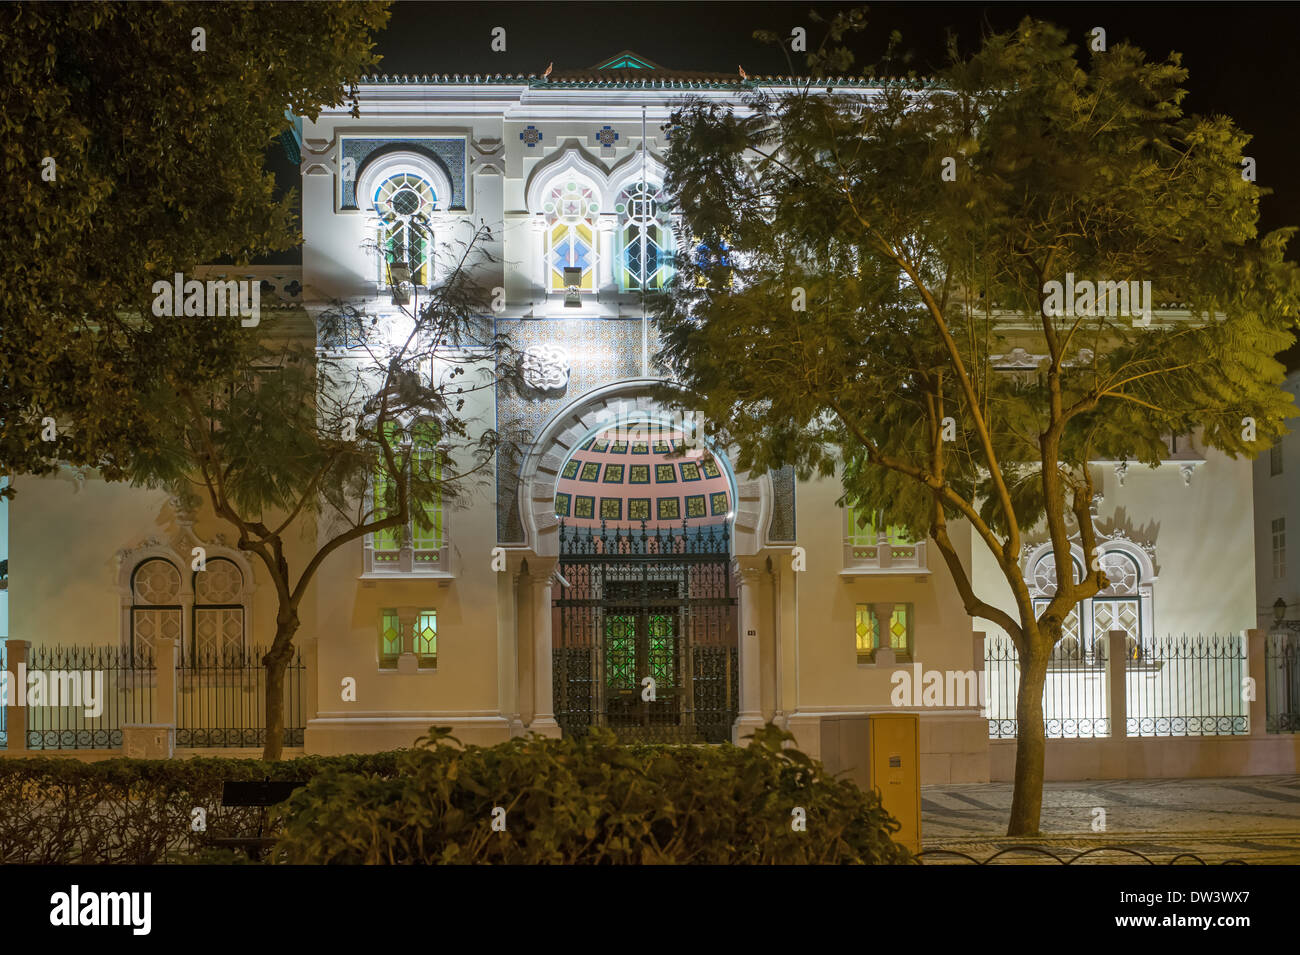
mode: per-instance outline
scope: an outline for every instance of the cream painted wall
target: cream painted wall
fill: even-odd
[[[1098,525],[1107,529],[1112,523],[1125,529],[1132,540],[1154,543],[1157,576],[1153,592],[1154,635],[1230,633],[1255,627],[1255,563],[1251,464],[1207,449],[1205,462],[1196,468],[1189,486],[1185,486],[1178,464],[1164,464],[1157,468],[1129,467],[1124,486],[1120,487],[1113,467],[1094,466],[1094,479],[1104,499],[1098,509]],[[972,545],[977,593],[997,606],[1014,613],[1010,589],[984,544],[976,537]],[[1001,632],[993,623],[980,620],[979,629]]]

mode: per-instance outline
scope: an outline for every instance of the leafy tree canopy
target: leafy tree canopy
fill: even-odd
[[[61,462],[99,467],[107,478],[121,477],[135,451],[147,450],[155,432],[148,403],[165,373],[182,372],[198,383],[228,372],[238,359],[237,339],[250,333],[237,322],[152,316],[152,283],[221,260],[238,262],[300,243],[293,195],[274,198],[274,179],[263,167],[267,144],[290,126],[284,110],[315,119],[321,106],[346,103],[356,80],[377,61],[371,38],[387,19],[386,3],[229,3],[13,4],[0,11],[0,156],[8,191],[0,213],[0,440],[0,471],[45,473]],[[60,434],[55,442],[41,441],[41,418],[54,417]]]

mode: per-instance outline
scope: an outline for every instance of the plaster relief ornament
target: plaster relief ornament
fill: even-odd
[[[561,347],[551,344],[530,345],[523,353],[521,361],[521,371],[525,385],[532,390],[543,393],[550,393],[562,391],[567,387],[570,375],[570,361],[567,352]]]

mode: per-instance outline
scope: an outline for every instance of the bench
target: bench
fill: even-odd
[[[275,838],[264,835],[267,818],[267,809],[288,799],[295,790],[305,785],[305,781],[271,781],[269,777],[261,781],[224,781],[221,802],[222,807],[262,807],[256,835],[212,838],[207,843],[214,847],[243,850],[254,863],[276,842]]]

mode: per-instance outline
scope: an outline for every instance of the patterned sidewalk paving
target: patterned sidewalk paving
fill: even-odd
[[[1135,850],[1160,864],[1188,852],[1212,863],[1238,859],[1253,864],[1300,864],[1300,775],[1214,779],[1123,780],[1046,783],[1044,790],[1040,837],[1009,839],[1004,835],[1013,791],[1010,783],[933,785],[922,787],[923,848],[955,850],[983,861],[1007,846],[1039,845],[1066,860],[1090,848],[1124,846]],[[1092,854],[1078,864],[1143,864],[1143,860],[1120,851]],[[1054,863],[1047,857],[1019,853],[1001,857],[997,863]],[[1105,831],[1095,833],[1092,828],[1097,808],[1105,810]],[[928,863],[967,863],[961,858],[936,856],[924,859]],[[1196,862],[1185,858],[1179,864]]]

